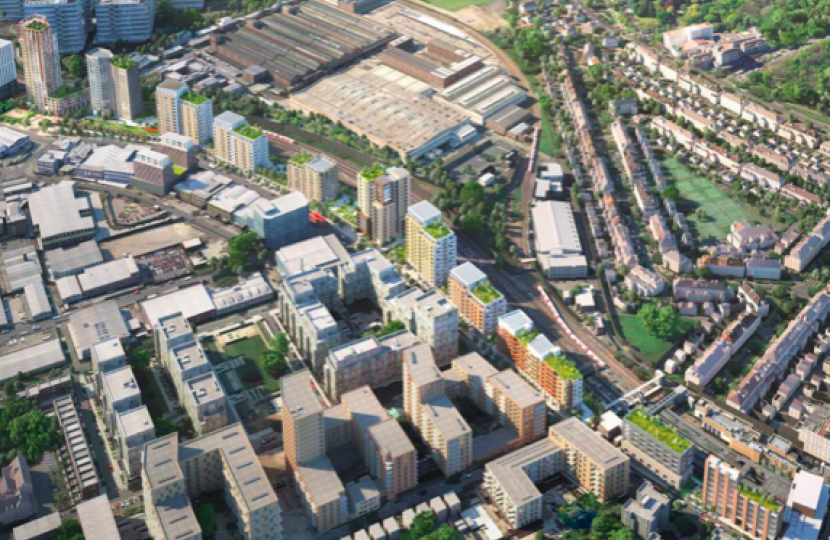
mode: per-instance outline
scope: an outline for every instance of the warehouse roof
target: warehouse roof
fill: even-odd
[[[27,348],[0,356],[0,383],[12,378],[21,372],[25,374],[42,372],[65,363],[65,356],[59,339],[53,339]]]
[[[96,303],[71,315],[69,319],[69,331],[72,343],[78,357],[84,358],[93,344],[113,338],[127,338],[130,334],[124,316],[115,301],[109,300],[104,302]]]

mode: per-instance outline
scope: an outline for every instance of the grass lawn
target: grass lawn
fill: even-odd
[[[664,340],[652,335],[644,329],[636,315],[623,315],[619,317],[625,337],[631,344],[635,348],[646,358],[652,362],[657,362],[669,349],[673,342]],[[695,323],[692,319],[681,317],[678,329],[679,335],[683,334],[693,327]]]
[[[683,198],[691,202],[695,209],[702,208],[706,213],[707,217],[703,221],[696,217],[693,211],[686,213],[686,219],[696,227],[699,238],[711,237],[722,239],[728,234],[731,224],[736,221],[746,220],[751,221],[759,218],[749,212],[740,202],[732,199],[708,179],[699,175],[677,159],[672,157],[661,160],[661,167],[665,173],[676,181],[676,185]]]
[[[262,384],[267,391],[274,391],[280,389],[279,380],[272,378],[262,367],[259,360],[262,355],[265,351],[269,350],[266,344],[260,337],[256,336],[243,339],[227,345],[224,352],[228,357],[233,358],[240,357],[244,359],[247,364],[238,370],[240,377],[245,384],[249,384],[255,386]]]
[[[457,11],[466,7],[474,5],[488,5],[493,0],[425,0],[430,4],[442,9],[450,11]]]

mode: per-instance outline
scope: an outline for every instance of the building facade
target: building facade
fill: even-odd
[[[112,74],[112,61],[114,56],[111,51],[101,48],[90,50],[86,55],[87,70],[90,89],[91,104],[94,114],[101,116],[115,113],[115,89]]]
[[[24,11],[26,18],[35,15],[44,17],[48,20],[57,42],[58,53],[62,55],[76,54],[84,49],[90,29],[85,7],[86,2],[82,0],[25,0],[24,5]]]
[[[172,188],[175,180],[172,161],[164,154],[151,150],[145,149],[137,153],[134,159],[134,174],[130,181],[130,185],[147,192],[162,196],[168,193]]]
[[[459,314],[475,328],[485,335],[490,335],[496,331],[499,317],[505,314],[507,309],[507,303],[505,297],[492,286],[484,273],[471,263],[467,262],[452,269],[448,281],[450,300],[459,308]]]
[[[270,167],[267,136],[261,131],[249,125],[245,118],[233,112],[226,111],[214,119],[214,154],[217,159],[235,166],[243,172],[253,172],[262,167]]]
[[[117,118],[131,122],[135,121],[143,112],[143,100],[141,92],[141,74],[137,62],[123,56],[117,56],[111,62],[112,76],[115,99],[115,110]]]
[[[669,498],[657,491],[651,483],[646,481],[639,487],[635,498],[631,499],[624,504],[621,515],[622,524],[634,531],[637,536],[643,539],[651,538],[652,534],[658,535],[669,526],[669,516],[671,507]]]
[[[155,18],[155,2],[151,0],[101,0],[96,6],[97,33],[95,39],[96,44],[116,43],[120,41],[131,43],[138,43],[149,41],[153,33]]]
[[[434,286],[440,286],[446,284],[452,268],[456,266],[457,252],[457,240],[453,231],[443,224],[443,217],[440,211],[427,201],[422,201],[409,208],[406,218],[406,250],[407,262],[416,269],[425,282]]]
[[[159,133],[160,134],[172,133],[181,134],[181,121],[180,104],[181,96],[188,92],[188,87],[185,83],[171,79],[165,79],[157,86],[155,91],[156,111]]]
[[[194,141],[201,145],[207,144],[213,137],[213,108],[211,100],[200,94],[193,92],[186,92],[180,98],[179,104],[180,112],[180,122],[181,134],[190,138]]]
[[[28,101],[32,106],[44,111],[48,110],[49,99],[62,85],[60,66],[60,57],[56,38],[53,33],[50,23],[46,17],[35,15],[21,21],[19,27],[19,39]]]
[[[658,417],[650,415],[641,407],[631,412],[625,419],[623,425],[624,440],[622,447],[624,452],[662,478],[677,489],[683,488],[691,477],[695,451],[695,447],[675,430],[666,424]]]
[[[288,184],[290,188],[301,192],[311,201],[326,203],[336,199],[339,189],[339,173],[337,164],[322,156],[315,156],[307,152],[302,152],[289,159],[287,167]]]
[[[361,231],[369,236],[375,243],[382,245],[405,234],[405,218],[410,204],[411,182],[411,175],[406,169],[394,167],[385,170],[378,165],[362,170],[357,179],[357,204],[359,212],[358,219]]]

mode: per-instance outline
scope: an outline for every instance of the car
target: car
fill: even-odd
[[[40,325],[36,325],[32,327],[33,332],[34,331],[37,331],[41,329],[41,327]]]
[[[3,330],[1,331],[3,332],[0,332],[1,333],[4,335],[9,333],[10,331],[10,329],[5,329]]]

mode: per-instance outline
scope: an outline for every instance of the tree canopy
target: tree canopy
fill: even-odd
[[[55,419],[47,416],[38,408],[28,401],[20,398],[15,395],[8,395],[0,411],[0,457],[3,467],[19,454],[23,454],[30,462],[38,461],[44,452],[57,449],[60,442],[60,438]]]
[[[653,304],[645,304],[640,309],[637,316],[643,327],[651,334],[665,340],[672,340],[676,335],[680,321],[679,316],[670,305],[663,306],[658,308]]]

